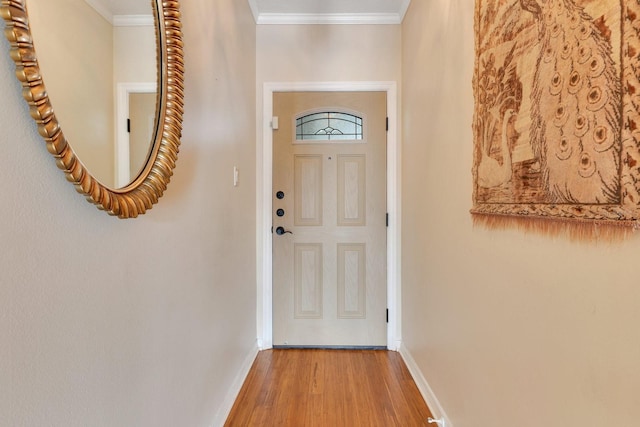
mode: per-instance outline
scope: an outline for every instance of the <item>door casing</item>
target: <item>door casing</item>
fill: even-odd
[[[397,82],[268,82],[263,85],[263,111],[258,123],[258,131],[263,133],[258,136],[256,175],[257,184],[256,199],[257,213],[256,217],[257,299],[257,344],[260,349],[270,349],[273,345],[273,333],[272,312],[273,308],[272,287],[272,206],[273,138],[271,125],[273,114],[273,92],[319,91],[385,91],[387,95],[387,113],[389,121],[387,136],[387,209],[389,216],[389,225],[387,229],[387,304],[389,312],[387,327],[387,349],[395,351],[399,351],[401,340],[401,274],[400,267],[401,211],[401,152],[399,142],[398,115]]]
[[[130,176],[130,148],[129,133],[127,129],[127,120],[129,117],[129,95],[132,93],[157,93],[158,89],[157,83],[153,82],[144,82],[140,83],[118,83],[116,90],[116,128],[114,174],[115,188],[121,188],[130,184],[133,177]]]

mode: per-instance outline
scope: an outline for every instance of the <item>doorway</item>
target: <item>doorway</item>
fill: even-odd
[[[386,92],[278,92],[273,95],[274,120],[280,124],[273,127],[273,189],[272,194],[274,234],[273,239],[273,329],[274,347],[348,347],[386,348]]]
[[[145,82],[147,83],[117,83],[116,116],[116,128],[114,173],[115,179],[114,188],[122,188],[128,185],[137,177],[141,170],[141,166],[145,164],[151,149],[150,145],[153,140],[156,129],[157,83]]]
[[[388,219],[386,261],[386,300],[388,311],[385,321],[386,325],[386,347],[391,350],[398,350],[400,345],[400,262],[399,255],[401,226],[400,221],[400,148],[398,143],[397,114],[397,87],[395,82],[369,82],[303,83],[265,83],[262,98],[263,110],[258,147],[257,166],[257,256],[258,272],[257,276],[258,348],[268,349],[273,347],[273,270],[272,247],[274,235],[271,231],[273,223],[272,179],[273,169],[273,133],[272,129],[273,111],[273,95],[278,92],[329,91],[367,91],[372,92],[381,91],[386,93],[388,120],[387,145],[387,174],[386,186]]]

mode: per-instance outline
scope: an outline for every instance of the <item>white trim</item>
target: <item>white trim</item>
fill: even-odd
[[[115,179],[115,188],[123,188],[131,183],[130,170],[130,145],[129,134],[126,124],[129,117],[129,95],[132,93],[157,93],[157,83],[153,82],[142,82],[140,83],[118,83],[116,86],[116,121],[115,128],[116,128],[114,173]]]
[[[259,348],[268,349],[273,347],[272,300],[272,175],[272,157],[273,145],[271,123],[273,116],[273,92],[318,91],[385,91],[387,95],[387,114],[389,118],[389,130],[387,134],[387,210],[389,214],[389,226],[387,230],[387,306],[389,310],[389,322],[387,326],[387,346],[389,350],[398,351],[401,338],[401,276],[400,272],[401,218],[400,212],[401,202],[401,150],[398,138],[398,95],[396,82],[318,82],[272,83],[268,82],[263,84],[263,109],[257,132],[262,132],[262,143],[257,145],[257,202],[257,251],[258,267],[257,289],[258,309],[257,329]]]
[[[155,26],[153,15],[113,15],[113,27],[151,27]]]
[[[153,15],[113,15],[113,14],[109,5],[105,0],[85,0],[85,2],[114,27],[141,26],[155,26]]]
[[[419,390],[431,412],[434,418],[438,419],[441,418],[445,421],[443,427],[453,427],[453,425],[448,417],[439,401],[407,348],[402,344],[400,347],[400,353]]]
[[[222,405],[218,408],[211,426],[214,427],[222,427],[225,423],[241,390],[245,380],[249,373],[259,351],[258,346],[254,345],[243,362],[233,383],[229,388]]]
[[[275,13],[261,12],[258,4],[258,0],[248,0],[255,22],[260,25],[316,24],[349,24],[356,25],[360,24],[381,25],[394,25],[401,24],[405,16],[411,0],[403,0],[397,13],[390,12],[386,13]]]
[[[402,23],[403,15],[396,13],[328,13],[318,14],[296,13],[260,13],[256,11],[253,16],[257,16],[256,21],[258,25],[276,25],[305,24],[309,25],[322,24],[347,24],[356,25],[360,24],[379,25],[396,25]]]

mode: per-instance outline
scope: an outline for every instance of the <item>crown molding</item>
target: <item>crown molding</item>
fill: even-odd
[[[281,14],[271,13],[260,13],[256,21],[258,25],[318,25],[323,24],[382,25],[393,25],[402,23],[402,16],[397,13],[381,13],[359,14],[344,13],[328,14],[293,14],[285,13]]]
[[[105,0],[84,0],[91,7],[114,27],[122,27],[133,26],[137,27],[144,26],[155,26],[153,15],[113,15]]]
[[[333,24],[394,25],[401,24],[409,7],[411,0],[402,0],[398,13],[320,13],[316,14],[302,13],[261,13],[258,4],[258,0],[247,0],[255,21],[259,25],[303,25],[326,24]]]
[[[154,26],[155,23],[152,15],[114,15],[113,18],[113,27],[131,27]]]

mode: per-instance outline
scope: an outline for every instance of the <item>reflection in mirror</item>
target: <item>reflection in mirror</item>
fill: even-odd
[[[157,46],[152,4],[150,0],[49,0],[28,2],[28,9],[34,43],[38,56],[40,68],[57,117],[70,145],[91,174],[105,186],[116,189],[126,187],[138,176],[147,161],[155,134],[157,115],[157,72],[156,52]],[[137,99],[144,93],[146,112]],[[134,122],[130,113],[132,105],[137,108]]]
[[[123,218],[134,218],[152,208],[167,188],[178,158],[184,107],[184,63],[181,18],[179,0],[151,0],[151,8],[154,13],[154,27],[158,36],[156,40],[157,78],[150,86],[157,91],[154,124],[147,123],[147,127],[153,127],[153,139],[141,172],[129,172],[131,182],[121,189],[104,184],[109,178],[98,178],[84,164],[67,139],[46,88],[33,41],[32,29],[36,24],[31,24],[27,11],[27,0],[0,0],[0,16],[5,22],[5,35],[10,43],[10,56],[16,63],[16,76],[23,88],[23,95],[47,149],[56,158],[56,163],[76,190],[107,213]],[[54,47],[53,63],[58,65],[66,76],[66,89],[71,90],[92,75],[101,77],[89,86],[81,86],[80,97],[72,102],[75,111],[67,115],[68,121],[74,121],[85,109],[88,114],[79,120],[86,122],[91,130],[89,138],[92,143],[99,138],[98,131],[112,135],[114,125],[109,120],[117,120],[96,112],[115,108],[107,93],[111,91],[112,98],[118,66],[111,54],[118,44],[114,41],[111,49],[104,50],[92,45],[83,39],[82,30],[91,29],[85,35],[97,31],[98,22],[86,16],[82,19],[66,19],[74,16],[74,10],[64,6],[71,4],[81,7],[77,0],[69,0],[53,10],[47,20],[53,20],[57,28],[64,26],[73,28],[73,34],[66,34]],[[86,156],[113,158],[113,149],[100,150],[99,143],[85,150]],[[127,4],[131,0],[85,0],[92,3]],[[108,81],[111,89],[104,89],[101,84]],[[97,102],[107,98],[107,108]],[[136,44],[135,40],[127,40],[127,44]],[[116,165],[104,167],[108,171]],[[93,156],[94,149],[101,153]],[[112,29],[116,41],[117,31]],[[44,41],[52,35],[46,33]],[[50,4],[50,0],[39,4]],[[49,53],[43,48],[43,55]]]
[[[115,164],[115,176],[116,188],[121,188],[126,186],[141,173],[141,168],[145,165],[149,154],[150,144],[155,135],[155,127],[157,119],[156,112],[157,84],[153,83],[118,83],[116,88],[117,94],[116,119]]]
[[[156,122],[156,90],[148,92],[133,92],[129,94],[129,123],[129,142],[128,146],[129,158],[129,162],[119,162],[116,158],[116,169],[125,170],[129,172],[129,176],[122,179],[121,182],[126,185],[140,173],[141,166],[145,164],[149,153],[149,143],[152,139],[154,134]],[[129,168],[122,167],[127,163],[129,164]]]

